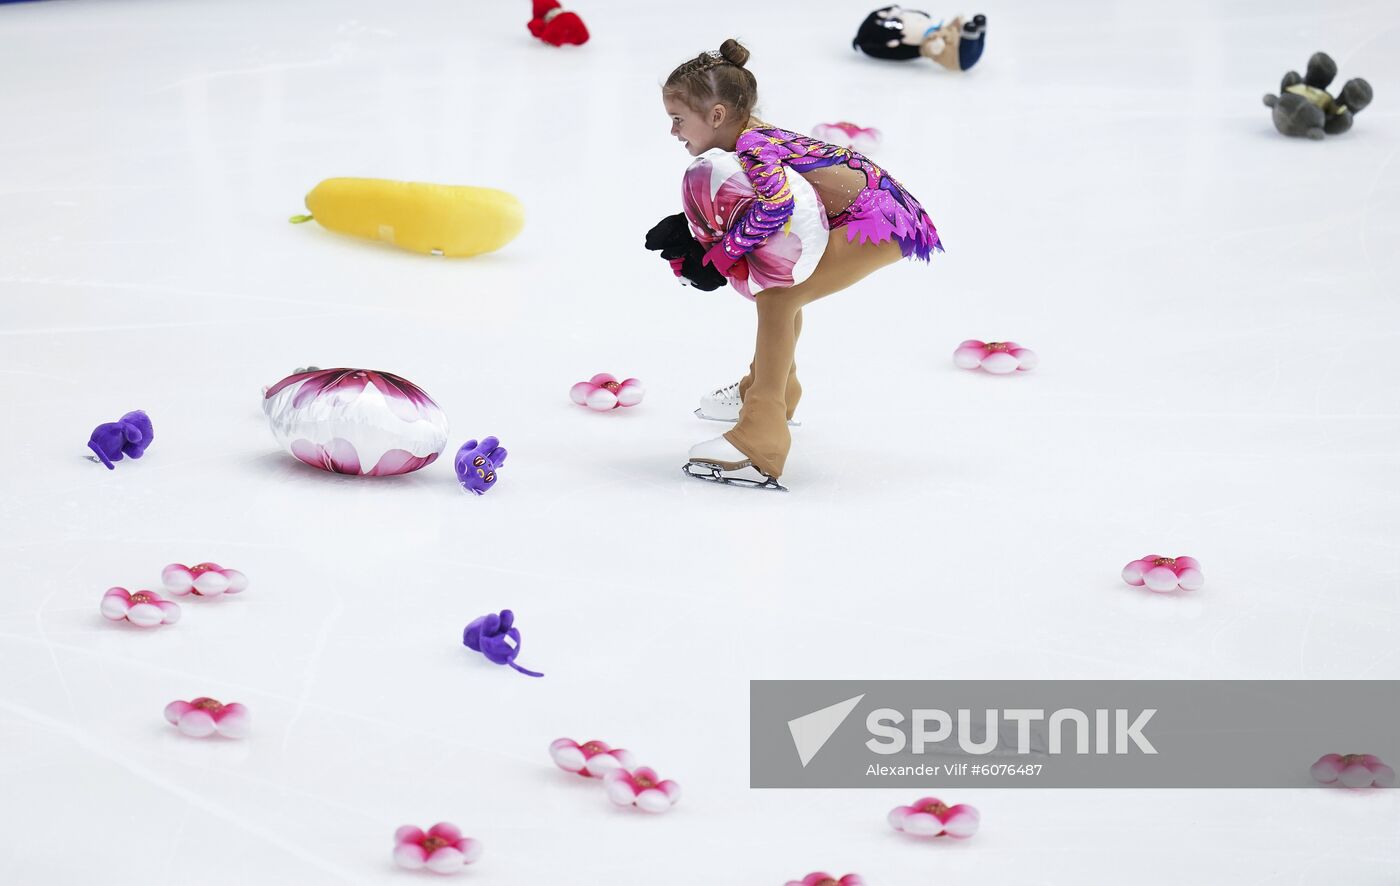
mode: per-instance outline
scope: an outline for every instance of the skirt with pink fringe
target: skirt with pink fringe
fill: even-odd
[[[929,261],[932,251],[944,251],[936,229],[925,209],[896,181],[887,175],[881,178],[878,187],[865,187],[847,208],[828,219],[831,230],[844,227],[849,242],[880,243],[893,239],[899,243],[904,257]]]

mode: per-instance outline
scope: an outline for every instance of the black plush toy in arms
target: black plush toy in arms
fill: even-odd
[[[726,278],[714,267],[703,262],[705,248],[693,237],[684,213],[678,213],[663,219],[646,234],[645,247],[651,251],[660,251],[661,257],[669,261],[677,277],[685,283],[704,291],[713,291],[727,284]]]

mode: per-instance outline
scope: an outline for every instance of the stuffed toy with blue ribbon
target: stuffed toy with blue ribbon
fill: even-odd
[[[979,61],[985,48],[987,24],[986,16],[979,14],[965,21],[961,16],[943,21],[933,19],[928,13],[896,6],[888,6],[871,12],[861,25],[852,43],[852,47],[873,57],[888,60],[909,60],[922,57],[927,58],[952,71],[967,71]]]

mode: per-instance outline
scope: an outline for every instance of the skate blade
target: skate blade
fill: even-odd
[[[684,474],[695,479],[726,485],[735,485],[749,488],[788,492],[788,488],[778,483],[776,478],[766,475],[762,481],[744,477],[724,475],[724,468],[717,464],[702,462],[687,462],[682,468]]]
[[[706,415],[701,408],[695,408],[694,415],[698,418],[704,420],[733,424],[737,423],[737,419],[722,418]],[[803,423],[793,420],[788,420],[786,424],[790,427],[801,427]]]

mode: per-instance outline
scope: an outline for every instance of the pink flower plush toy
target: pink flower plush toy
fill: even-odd
[[[248,587],[248,578],[237,570],[223,568],[213,562],[204,562],[190,568],[178,563],[169,564],[161,571],[162,583],[167,591],[178,596],[190,595],[212,597],[227,594],[238,594]]]
[[[585,777],[602,778],[611,770],[633,768],[635,764],[631,753],[623,748],[612,748],[605,742],[594,740],[581,744],[567,738],[561,738],[550,744],[551,757],[560,768]]]
[[[1310,769],[1315,780],[1323,784],[1355,788],[1377,787],[1382,788],[1394,787],[1396,779],[1394,770],[1372,754],[1355,754],[1339,755],[1334,753],[1322,756]]]
[[[634,770],[619,768],[606,772],[603,777],[608,796],[616,804],[622,806],[634,806],[650,813],[662,813],[672,808],[680,798],[680,786],[673,781],[660,779],[655,771],[647,767],[641,767]]]
[[[181,614],[180,608],[176,603],[164,600],[159,594],[148,590],[142,590],[132,593],[123,588],[113,587],[104,594],[100,607],[102,615],[113,621],[125,620],[140,627],[151,627],[178,622]]]
[[[966,340],[959,345],[954,354],[954,363],[960,368],[972,370],[980,368],[988,373],[1001,375],[1029,371],[1039,364],[1038,356],[1032,351],[1014,342],[984,342],[977,340]]]
[[[813,127],[811,134],[814,138],[834,144],[842,145],[862,154],[870,154],[879,144],[882,137],[880,130],[872,127],[863,127],[847,121],[831,123],[821,123]]]
[[[174,701],[167,706],[164,713],[166,719],[184,734],[193,737],[205,737],[215,734],[228,738],[245,738],[249,732],[249,717],[246,707],[238,703],[223,704],[212,698],[201,697],[188,701]]]
[[[866,882],[860,875],[850,874],[837,878],[824,872],[816,872],[806,876],[801,880],[790,881],[784,886],[866,886]]]
[[[607,373],[595,374],[589,381],[576,383],[570,390],[570,397],[575,403],[597,411],[608,411],[621,407],[630,407],[640,403],[646,391],[638,379],[630,378],[620,382],[613,376]]]
[[[964,804],[949,806],[937,798],[928,797],[917,800],[913,805],[896,807],[888,816],[888,821],[894,829],[911,835],[936,837],[945,836],[961,839],[969,838],[977,832],[981,817],[975,808]]]
[[[1196,590],[1203,586],[1204,578],[1198,561],[1191,557],[1183,556],[1171,558],[1150,554],[1125,565],[1122,575],[1124,582],[1136,587],[1146,586],[1152,591],[1163,593],[1179,589],[1189,591]]]
[[[399,828],[395,833],[394,861],[401,867],[412,870],[426,869],[435,873],[448,874],[460,871],[467,865],[479,860],[483,852],[481,841],[463,835],[456,825],[440,821],[425,832],[416,826],[406,825]]]

